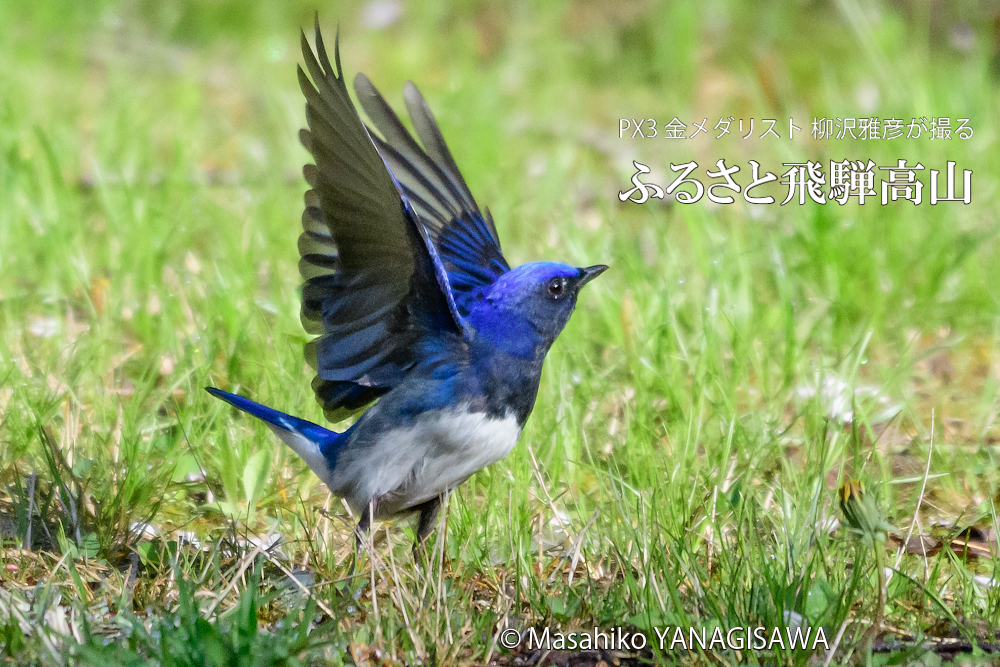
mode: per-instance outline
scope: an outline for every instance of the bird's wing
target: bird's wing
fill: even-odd
[[[408,81],[404,89],[404,100],[421,146],[402,124],[396,114],[365,75],[359,73],[355,78],[355,91],[362,106],[378,133],[371,133],[375,143],[438,252],[448,274],[454,299],[461,314],[466,316],[473,302],[509,268],[502,253],[496,229],[489,211],[481,213],[457,167],[426,101],[413,83]]]
[[[316,162],[304,167],[305,177],[312,189],[305,193],[304,232],[299,238],[300,270],[303,277],[301,320],[306,331],[322,335],[307,345],[306,357],[318,372],[312,386],[329,419],[336,422],[371,402],[399,383],[416,361],[415,346],[424,336],[461,335],[465,326],[454,302],[446,273],[435,247],[376,148],[350,100],[339,59],[339,38],[335,50],[336,70],[330,63],[317,23],[314,54],[303,32],[302,49],[309,76],[299,67],[299,83],[306,100],[307,130],[301,130],[301,140]]]

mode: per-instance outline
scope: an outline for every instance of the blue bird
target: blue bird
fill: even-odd
[[[351,427],[341,434],[216,388],[206,388],[211,394],[264,421],[359,516],[358,545],[374,519],[418,512],[417,548],[431,532],[443,499],[473,473],[505,457],[513,449],[534,406],[544,358],[573,312],[580,289],[608,267],[601,265],[579,268],[547,261],[508,268],[490,212],[481,212],[464,181],[424,98],[412,83],[405,84],[404,97],[419,145],[365,75],[355,76],[355,92],[374,128],[365,126],[349,97],[339,57],[339,38],[335,48],[335,69],[328,58],[317,21],[314,53],[303,31],[301,41],[307,71],[297,68],[309,126],[299,136],[316,163],[305,166],[306,191],[299,265],[303,280],[301,318],[306,331],[320,336],[306,345],[306,357],[316,371],[312,386],[328,420],[335,423],[369,406]]]

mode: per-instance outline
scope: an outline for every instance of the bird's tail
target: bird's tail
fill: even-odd
[[[337,433],[311,422],[283,413],[240,396],[211,387],[205,387],[210,394],[265,422],[278,437],[301,457],[324,482],[329,482],[332,470],[335,466],[336,454],[346,440],[346,433]]]

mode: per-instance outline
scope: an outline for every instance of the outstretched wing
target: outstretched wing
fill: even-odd
[[[468,314],[470,307],[497,278],[510,269],[503,255],[495,226],[488,210],[483,216],[461,175],[424,98],[411,81],[404,88],[404,98],[411,120],[422,145],[417,143],[379,92],[365,75],[357,74],[354,84],[358,99],[380,136],[372,133],[372,138],[437,250],[447,273],[458,310],[463,316]]]
[[[338,42],[335,48],[336,70],[329,62],[317,21],[314,54],[303,32],[302,49],[310,79],[299,66],[299,83],[306,100],[307,130],[301,130],[301,141],[313,157],[316,165],[305,165],[304,175],[311,188],[305,193],[304,232],[299,238],[300,270],[303,277],[301,320],[306,331],[322,335],[306,346],[306,357],[318,372],[312,386],[330,421],[338,421],[371,402],[399,383],[415,362],[415,344],[424,336],[462,335],[463,324],[451,295],[446,274],[435,249],[370,138],[351,101],[342,74]]]

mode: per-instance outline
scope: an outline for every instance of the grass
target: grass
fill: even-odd
[[[784,627],[804,619],[837,646],[831,662],[939,661],[926,642],[998,643],[1000,588],[995,585],[1000,304],[995,176],[998,172],[994,1],[948,8],[926,3],[720,3],[600,2],[413,4],[388,28],[365,27],[365,10],[340,5],[319,7],[328,33],[339,20],[346,73],[365,71],[398,107],[403,80],[414,79],[426,94],[474,194],[492,210],[511,264],[545,258],[613,267],[583,293],[576,314],[548,357],[535,411],[514,454],[470,479],[456,494],[422,564],[411,558],[412,527],[404,521],[381,527],[359,578],[346,578],[353,542],[345,510],[267,429],[210,398],[200,387],[212,383],[321,423],[302,356],[296,251],[306,155],[295,140],[304,108],[294,78],[299,27],[310,25],[315,6],[305,3],[50,1],[0,7],[0,172],[0,643],[9,662],[45,664],[479,664],[544,658],[505,650],[496,639],[505,627],[568,631],[624,627],[656,637],[655,627]],[[636,158],[665,186],[671,163],[720,159],[743,166],[737,181],[746,184],[749,158],[776,173],[782,162],[846,158],[974,169],[973,204],[732,206],[619,203]],[[700,139],[684,142],[617,138],[618,118],[728,117],[794,119],[804,130],[795,141]],[[868,115],[969,117],[976,134],[969,141],[814,141],[807,135],[811,118]],[[823,650],[643,651],[642,657],[667,664],[824,664]],[[866,507],[892,528],[876,540],[852,530],[838,503],[838,488],[852,480],[864,481]],[[900,638],[894,653],[870,653],[870,626],[885,613],[879,649]],[[919,535],[938,544],[927,556],[912,547]]]

